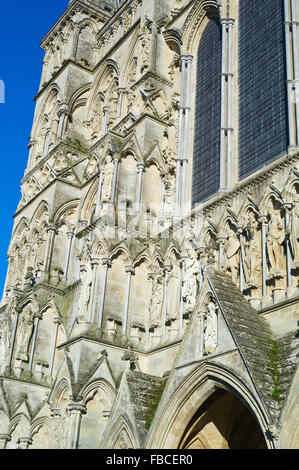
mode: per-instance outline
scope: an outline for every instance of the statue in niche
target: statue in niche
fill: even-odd
[[[168,312],[167,320],[174,320],[178,319],[179,315],[180,293],[181,271],[178,261],[175,259],[171,261],[172,269],[169,275],[168,280],[168,293],[171,293],[166,297],[168,297],[167,302],[167,314]]]
[[[164,210],[164,218],[168,220],[172,218],[174,207],[175,182],[175,180],[174,176],[169,173],[165,175],[164,182],[165,194],[164,199],[165,197]]]
[[[150,53],[150,40],[149,31],[146,23],[145,23],[142,30],[141,39],[141,56],[140,54],[141,60],[141,67],[140,72],[143,73],[149,67]]]
[[[171,171],[175,171],[176,167],[176,156],[172,149],[170,147],[169,135],[167,131],[165,130],[163,134],[162,143],[162,155],[164,156],[165,162],[168,166],[170,170]]]
[[[79,309],[81,315],[85,315],[88,313],[91,296],[92,282],[92,270],[89,263],[85,269],[84,268],[83,275],[81,293]]]
[[[102,203],[106,203],[111,201],[112,189],[113,180],[114,172],[114,165],[113,160],[111,155],[106,156],[105,164],[102,190],[101,201]]]
[[[103,113],[102,108],[102,97],[98,94],[97,97],[94,108],[92,114],[90,126],[91,132],[91,138],[92,140],[96,139],[100,135],[102,127],[102,117]]]
[[[243,260],[244,262],[244,272],[246,283],[247,288],[257,288],[259,284],[259,281],[261,273],[262,258],[261,257],[261,240],[258,231],[258,224],[254,214],[251,210],[248,215],[248,221],[246,229],[246,241],[244,244]]]
[[[284,228],[284,224],[280,214],[273,210],[272,215],[270,212],[270,220],[268,226],[267,240],[267,244],[269,259],[272,271],[280,271],[284,270],[284,246],[283,246],[285,238]]]
[[[150,300],[150,321],[152,326],[160,326],[162,317],[163,294],[163,279],[162,275],[157,275],[155,278],[153,283],[152,296]]]
[[[294,206],[290,214],[290,222],[288,228],[287,226],[287,231],[289,235],[292,253],[294,261],[294,263],[298,263],[298,267],[299,265],[299,241],[298,243],[299,237],[299,200],[298,195],[297,197],[294,201]]]
[[[118,105],[119,99],[119,91],[117,83],[114,81],[112,88],[109,94],[109,98],[108,101],[110,108],[109,119],[112,125],[113,125],[113,121],[117,118]]]
[[[21,314],[20,314],[17,331],[16,352],[16,359],[26,362],[28,362],[29,358],[29,351],[28,353],[30,341],[33,332],[34,324],[33,313],[31,305],[27,306]]]
[[[16,287],[18,287],[22,285],[24,273],[25,261],[25,257],[23,252],[20,248],[17,252],[17,266]]]
[[[194,251],[189,248],[187,251],[187,256],[184,263],[185,269],[184,267],[183,286],[183,297],[185,304],[185,313],[192,313],[196,302],[196,298],[198,289],[198,276],[200,272],[200,265],[196,255]]]
[[[5,312],[0,313],[0,366],[5,364],[8,357],[11,340],[11,338],[13,327],[13,316],[16,310],[16,300],[13,295],[9,300]]]
[[[205,316],[204,327],[204,351],[206,355],[210,354],[214,352],[217,346],[217,325],[218,319],[215,302],[210,301],[207,307],[207,311]]]
[[[38,157],[42,157],[44,153],[45,142],[48,130],[48,128],[49,120],[47,114],[45,114],[42,120],[42,121],[37,137],[37,155]]]
[[[237,235],[233,229],[229,227],[228,230],[228,240],[224,247],[224,268],[226,272],[230,274],[234,283],[237,284],[239,275],[239,258],[240,242]]]

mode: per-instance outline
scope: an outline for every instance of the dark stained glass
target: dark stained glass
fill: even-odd
[[[193,205],[202,202],[214,194],[219,189],[220,179],[220,136],[221,114],[221,58],[222,50],[221,27],[218,19],[210,19],[203,33],[199,46],[197,58],[197,77],[195,111],[195,123],[194,144],[192,192]]]
[[[243,179],[280,156],[286,152],[288,144],[285,56],[284,41],[284,27],[283,0],[240,0],[239,5],[239,138],[239,177]]]

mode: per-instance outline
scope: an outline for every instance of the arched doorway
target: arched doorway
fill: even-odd
[[[234,395],[222,389],[217,389],[202,405],[194,415],[185,430],[179,445],[179,449],[266,449],[267,447],[263,434],[258,424],[253,415],[245,405]]]

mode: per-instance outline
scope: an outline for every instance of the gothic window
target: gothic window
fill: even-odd
[[[193,174],[192,193],[193,205],[202,202],[219,190],[220,178],[220,136],[221,114],[221,60],[222,46],[221,29],[219,21],[216,17],[208,20],[199,45],[197,56],[197,81],[196,88],[194,150],[193,163]]]
[[[239,171],[240,179],[243,179],[268,163],[274,160],[286,152],[288,144],[288,133],[286,103],[286,81],[283,18],[283,0],[240,0],[239,5],[239,138]]]

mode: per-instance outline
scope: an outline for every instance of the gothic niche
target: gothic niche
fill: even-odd
[[[15,356],[16,360],[24,362],[29,362],[29,347],[31,338],[33,333],[34,325],[34,313],[33,309],[32,304],[27,304],[23,309],[19,316],[17,331],[17,337],[15,347]]]
[[[284,288],[283,282],[285,275],[285,233],[284,220],[281,209],[281,203],[272,198],[269,210],[269,221],[267,227],[267,242],[268,264],[269,271],[268,278],[268,283],[275,285],[276,288]]]
[[[216,350],[218,342],[218,308],[212,296],[209,300],[205,309],[203,333],[204,355],[212,354]]]
[[[257,296],[260,297],[261,293],[261,272],[262,268],[261,245],[261,232],[257,218],[257,215],[251,210],[249,210],[246,216],[245,223],[243,251],[243,265],[245,281],[245,289],[250,291],[254,290],[257,291]]]

